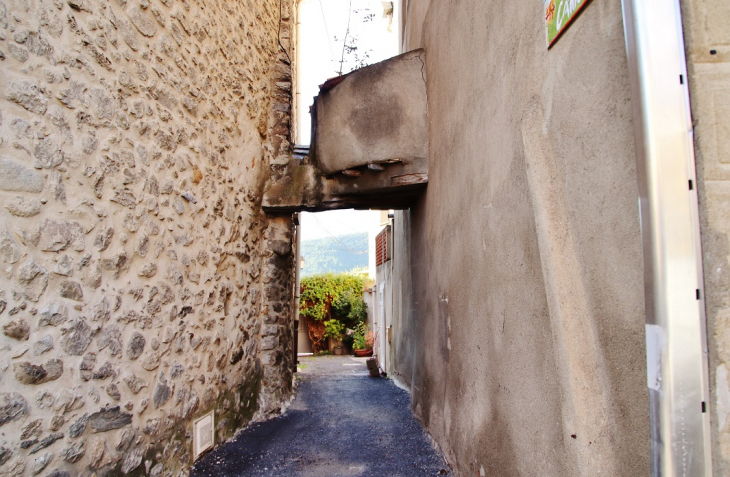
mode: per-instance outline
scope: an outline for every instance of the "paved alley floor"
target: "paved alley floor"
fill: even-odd
[[[296,398],[286,413],[274,419],[253,425],[241,433],[233,440],[213,450],[199,460],[191,471],[191,477],[211,476],[419,476],[452,475],[441,455],[434,450],[420,424],[410,412],[410,396],[387,379],[368,377],[364,358],[325,356],[301,358]]]

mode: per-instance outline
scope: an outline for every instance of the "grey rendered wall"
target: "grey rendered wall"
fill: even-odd
[[[390,374],[412,390],[412,384],[413,379],[413,368],[416,357],[416,351],[420,341],[416,335],[417,325],[414,321],[411,264],[410,212],[396,210],[392,224],[393,244],[391,283],[392,305],[392,322],[393,330],[390,356],[391,362]]]
[[[404,50],[422,47],[426,50],[430,153],[428,190],[413,208],[396,214],[394,265],[395,328],[394,360],[398,378],[410,384],[415,412],[461,475],[643,475],[649,474],[648,401],[646,392],[643,281],[631,110],[620,1],[594,0],[550,51],[545,48],[544,16],[540,2],[434,2],[411,0],[406,11]]]
[[[375,351],[379,365],[385,372],[390,373],[392,359],[392,347],[388,342],[388,326],[392,324],[393,308],[393,286],[392,277],[393,263],[391,259],[376,267],[376,281],[375,288],[378,292],[372,294],[373,298],[373,330],[376,336]],[[383,291],[381,297],[381,285]],[[382,310],[380,304],[382,299]]]

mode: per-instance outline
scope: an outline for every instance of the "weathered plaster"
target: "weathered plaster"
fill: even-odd
[[[312,142],[307,155],[280,156],[272,166],[274,173],[265,186],[263,208],[271,213],[294,211],[357,208],[389,209],[407,207],[426,185],[428,180],[428,152],[425,56],[423,50],[415,50],[329,80],[323,84],[311,110],[313,127]]]
[[[426,49],[430,152],[429,184],[423,197],[409,210],[396,213],[394,224],[394,364],[396,376],[411,386],[414,410],[461,475],[645,475],[649,473],[649,434],[641,244],[630,98],[620,3],[592,2],[551,50],[546,50],[542,5],[474,2],[447,3],[412,0],[408,2],[404,49]]]
[[[425,77],[426,59],[423,51],[416,50],[355,71],[345,76],[334,86],[322,90],[315,100],[316,110],[313,144],[315,148],[314,161],[324,174],[330,175],[344,170],[372,164],[382,164],[387,167],[387,163],[396,160],[407,164],[428,157],[427,112]]]

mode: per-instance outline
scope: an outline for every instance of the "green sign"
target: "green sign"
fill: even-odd
[[[547,36],[547,41],[549,49],[554,43],[587,3],[590,0],[544,0],[544,8]]]

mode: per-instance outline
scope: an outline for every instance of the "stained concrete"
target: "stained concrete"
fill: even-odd
[[[387,379],[368,377],[364,358],[328,356],[301,358],[299,381],[296,398],[286,413],[280,417],[254,426],[240,433],[235,439],[206,455],[193,467],[191,475],[195,477],[212,476],[382,476],[451,475],[450,470],[440,454],[434,450],[421,426],[414,418],[409,408],[410,398],[406,392]]]
[[[411,386],[414,410],[461,475],[645,475],[649,473],[649,428],[645,360],[643,281],[637,186],[630,98],[620,2],[592,2],[550,51],[546,50],[544,16],[539,5],[484,2],[434,2],[414,0],[408,2],[403,49],[424,48],[427,56],[427,89],[429,120],[429,186],[421,198],[411,209],[396,213],[394,223],[394,333],[391,364],[395,373]]]
[[[330,88],[323,88],[315,101],[314,134],[315,160],[320,169],[327,175],[347,169],[373,163],[381,163],[395,159],[407,163],[428,157],[427,121],[425,77],[426,65],[424,51],[412,51],[396,57],[355,71],[341,78],[341,82]]]
[[[415,50],[329,80],[323,84],[311,110],[313,127],[311,148],[302,156],[280,156],[273,167],[274,173],[266,185],[263,200],[263,208],[270,214],[305,210],[314,211],[351,208],[360,209],[374,208],[383,210],[408,207],[428,182],[428,147],[425,72],[426,58],[423,50]]]

